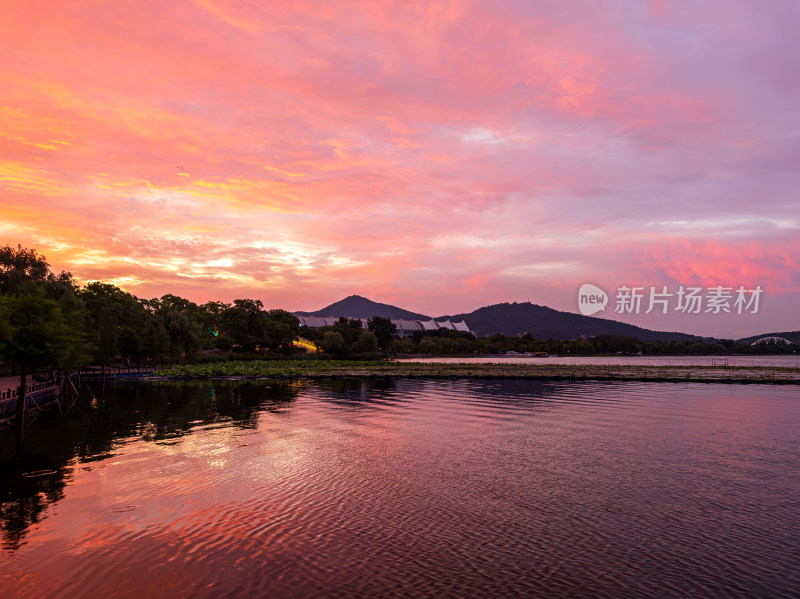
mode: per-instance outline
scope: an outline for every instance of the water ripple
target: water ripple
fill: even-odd
[[[787,389],[675,384],[410,379],[391,381],[328,381],[288,389],[277,383],[256,388],[226,382],[211,395],[207,386],[173,387],[188,404],[177,403],[175,421],[144,420],[102,445],[102,467],[54,470],[34,465],[14,479],[27,486],[12,503],[4,500],[1,516],[50,491],[54,504],[28,528],[23,543],[0,554],[0,583],[20,596],[77,597],[251,597],[411,597],[574,596],[599,597],[796,596],[800,587],[800,522],[800,458],[797,440],[800,416],[796,400]],[[210,395],[226,413],[207,411]]]

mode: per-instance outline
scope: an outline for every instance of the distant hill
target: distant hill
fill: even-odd
[[[386,318],[402,320],[430,320],[430,316],[411,312],[388,304],[379,303],[357,295],[353,295],[314,312],[294,312],[296,316],[338,317],[343,316],[351,318],[370,318],[374,316],[380,316]]]
[[[678,332],[665,332],[655,331],[616,321],[560,311],[544,306],[528,303],[497,304],[480,308],[472,312],[438,317],[437,321],[447,319],[454,321],[465,320],[470,329],[476,331],[479,337],[500,333],[511,336],[529,331],[534,338],[566,340],[585,336],[589,337],[605,334],[637,337],[643,341],[681,341],[685,340],[700,341],[700,337]]]
[[[704,341],[701,337],[684,333],[656,331],[604,318],[589,317],[574,313],[561,311],[531,303],[515,303],[496,304],[480,308],[470,313],[440,316],[434,319],[440,322],[447,319],[453,322],[466,321],[467,325],[481,337],[499,333],[511,336],[530,331],[534,338],[562,340],[596,336],[604,334],[636,337],[643,341]],[[431,320],[430,316],[409,311],[392,305],[376,302],[358,295],[352,295],[314,312],[298,311],[293,314],[300,316],[367,318],[378,316],[399,320]],[[740,343],[748,344],[763,337],[772,336],[785,338],[800,345],[800,331],[787,332],[766,333],[736,340]]]
[[[792,332],[786,332],[766,333],[744,338],[737,340],[737,342],[749,345],[755,341],[764,337],[782,337],[796,344],[800,345],[800,331],[794,331]]]

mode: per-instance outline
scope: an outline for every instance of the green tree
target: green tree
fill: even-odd
[[[352,353],[354,345],[356,344],[362,331],[359,319],[349,319],[345,317],[341,317],[338,322],[331,326],[321,327],[317,332],[320,339],[324,339],[326,332],[336,332],[342,337],[342,347],[335,352],[338,357],[345,357]]]
[[[437,338],[432,336],[427,336],[422,338],[419,344],[418,349],[419,352],[425,354],[439,355],[441,351]]]
[[[388,318],[378,316],[374,316],[367,321],[368,329],[376,335],[380,348],[389,348],[391,341],[394,337],[397,329],[396,325]]]
[[[379,344],[377,336],[372,332],[367,330],[361,332],[357,341],[354,347],[355,352],[367,354],[376,354],[379,350]]]
[[[113,285],[96,282],[91,282],[78,292],[78,296],[84,303],[88,312],[91,324],[93,341],[95,348],[95,361],[100,364],[109,365],[120,352],[119,341],[119,336],[124,327],[130,327],[136,330],[144,330],[151,313],[146,310],[144,304],[132,295]]]
[[[32,284],[26,285],[22,284],[17,286],[17,294],[13,296],[0,297],[0,328],[3,338],[0,353],[4,358],[20,366],[20,377],[16,418],[18,430],[18,450],[20,450],[25,410],[25,395],[28,371],[40,367],[64,367],[73,354],[70,341],[70,330],[64,320],[57,303],[53,300],[45,298],[41,289]]]
[[[190,300],[170,294],[166,294],[157,300],[149,300],[148,305],[153,308],[152,316],[156,323],[150,330],[155,336],[152,345],[157,346],[162,356],[165,349],[170,361],[191,361],[202,347],[204,311]],[[120,323],[124,330],[125,323]],[[166,345],[163,341],[166,334]]]
[[[137,330],[132,327],[126,325],[121,327],[118,336],[118,345],[121,356],[125,359],[127,365],[130,365],[131,358],[137,358],[143,353],[142,340],[141,336]]]
[[[199,306],[201,314],[201,324],[203,328],[201,335],[203,346],[207,348],[218,347],[225,349],[229,349],[232,342],[229,337],[225,335],[223,324],[222,315],[231,305],[220,301],[211,301]]]
[[[321,342],[319,342],[319,346],[325,351],[335,355],[339,354],[343,349],[345,344],[344,337],[337,331],[326,331],[323,335]]]
[[[168,350],[170,359],[174,361],[191,361],[194,355],[200,348],[200,324],[192,319],[188,311],[178,311],[169,307],[159,311],[157,316],[168,336],[169,343]]]
[[[65,323],[69,330],[70,343],[61,365],[65,370],[74,370],[90,363],[94,354],[95,348],[92,343],[89,314],[84,304],[71,288],[64,288],[57,302]]]
[[[235,344],[244,349],[249,349],[256,344],[252,343],[251,336],[250,318],[246,309],[240,305],[234,305],[227,308],[220,314],[218,331],[219,335],[218,346],[224,349],[228,349]]]
[[[35,250],[24,248],[20,245],[15,249],[7,245],[0,248],[0,293],[8,294],[16,292],[18,286],[24,281],[31,281],[42,284],[50,273],[49,265],[44,256],[39,256]]]
[[[159,309],[167,309],[179,312],[186,312],[198,308],[194,303],[187,299],[171,294],[166,294],[159,299]]]
[[[300,330],[299,322],[298,318],[286,310],[278,309],[274,309],[266,312],[264,341],[265,345],[272,351],[277,352],[285,352],[299,336]]]
[[[161,363],[169,357],[170,347],[170,338],[162,322],[153,317],[148,322],[143,332],[142,338],[142,342],[140,347],[142,356],[150,359],[157,363]]]
[[[1,351],[5,358],[20,365],[22,377],[28,369],[46,366],[62,367],[71,342],[70,331],[56,302],[45,297],[37,286],[18,286],[18,295],[2,297],[0,305],[0,319],[3,323],[4,341]]]
[[[401,339],[396,339],[391,342],[391,349],[394,354],[402,354],[411,353],[414,348],[414,344],[411,337],[405,337]]]
[[[257,347],[268,346],[267,325],[269,318],[260,300],[244,299],[235,299],[232,306],[223,311],[220,317],[221,324],[220,335],[224,333],[229,337],[231,341],[245,351],[255,351]]]
[[[40,256],[35,249],[28,249],[18,245],[16,249],[7,245],[0,247],[0,294],[14,294],[22,283],[28,281],[37,284],[45,293],[46,297],[57,300],[67,290],[75,291],[77,287],[71,274],[63,271],[58,276],[50,271],[50,266],[44,256]]]

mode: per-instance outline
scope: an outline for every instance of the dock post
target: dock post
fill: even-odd
[[[26,375],[26,365],[21,365],[20,380],[20,385],[17,394],[16,419],[17,438],[16,451],[16,457],[20,458],[22,454],[24,432],[25,414],[25,407],[27,380]]]

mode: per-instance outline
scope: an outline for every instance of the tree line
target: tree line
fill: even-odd
[[[419,331],[406,338],[394,340],[391,345],[394,354],[467,355],[503,354],[508,352],[582,356],[603,355],[698,355],[763,354],[776,355],[800,353],[798,345],[774,344],[744,345],[731,340],[720,340],[710,343],[695,341],[670,341],[658,342],[642,341],[635,337],[605,334],[593,337],[568,340],[546,339],[536,339],[529,332],[515,337],[498,334],[476,339],[470,333],[441,329],[437,331]]]
[[[32,249],[6,246],[0,248],[0,356],[15,369],[44,367],[71,370],[90,364],[105,365],[122,362],[127,365],[139,365],[196,361],[204,349],[268,352],[277,355],[293,351],[292,342],[299,336],[299,320],[283,309],[266,309],[260,300],[238,299],[230,303],[214,301],[199,305],[187,299],[171,294],[152,299],[139,298],[111,284],[92,282],[80,287],[70,272],[53,273],[45,258]]]
[[[798,346],[781,344],[750,346],[728,340],[706,343],[689,341],[643,342],[634,337],[607,335],[575,340],[536,339],[528,333],[518,336],[492,335],[479,339],[466,332],[447,330],[413,332],[411,336],[399,338],[392,320],[378,316],[369,319],[364,329],[359,319],[340,318],[336,324],[313,330],[299,325],[299,319],[284,309],[266,309],[259,299],[237,299],[232,302],[211,301],[200,305],[170,293],[154,299],[141,299],[109,283],[91,282],[81,288],[69,272],[53,273],[46,259],[31,248],[0,246],[0,358],[16,369],[56,368],[70,371],[89,364],[103,365],[122,364],[133,366],[196,361],[203,357],[203,350],[246,353],[277,357],[304,351],[291,345],[300,335],[309,339],[328,356],[343,359],[370,359],[386,355],[479,355],[511,352],[587,356],[598,354],[688,355],[773,354],[798,353]]]
[[[301,333],[333,356],[341,359],[364,358],[378,350],[395,356],[414,355],[457,355],[462,356],[513,353],[530,353],[583,356],[602,355],[694,355],[766,354],[775,355],[800,353],[798,345],[774,344],[744,345],[731,340],[720,340],[710,343],[695,341],[672,341],[658,342],[642,341],[635,337],[608,334],[570,340],[536,339],[529,332],[516,336],[497,334],[478,339],[471,333],[441,328],[434,331],[416,331],[402,339],[396,335],[396,328],[389,318],[376,317],[368,320],[368,328],[363,330],[361,320],[342,317],[333,325],[313,330],[301,326]]]

